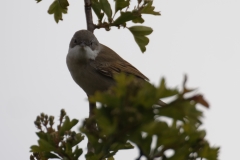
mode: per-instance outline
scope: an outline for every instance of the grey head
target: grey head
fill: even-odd
[[[80,30],[76,32],[70,42],[69,47],[69,53],[68,51],[69,56],[73,56],[75,58],[83,60],[87,59],[91,59],[94,60],[98,54],[101,48],[101,44],[98,41],[94,34],[87,30]]]

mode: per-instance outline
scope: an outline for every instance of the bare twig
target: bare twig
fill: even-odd
[[[92,133],[92,132],[96,132],[97,131],[96,122],[96,121],[91,121],[91,123],[87,125],[86,124],[86,129]],[[94,111],[96,107],[96,103],[97,102],[93,103],[89,101],[89,119],[91,119],[94,115]],[[88,151],[88,153],[93,153],[95,152],[93,147],[91,143],[88,141],[87,147]]]
[[[91,31],[92,32],[93,32],[95,28],[93,22],[92,16],[91,1],[89,0],[84,0],[85,4],[85,11],[87,26],[87,30]]]

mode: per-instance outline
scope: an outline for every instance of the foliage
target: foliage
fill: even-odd
[[[143,156],[148,160],[152,160],[157,158],[163,160],[197,160],[202,159],[213,160],[217,160],[219,147],[211,147],[205,138],[206,132],[201,127],[201,120],[203,113],[196,108],[199,104],[208,108],[208,104],[201,94],[194,94],[194,90],[186,88],[187,77],[185,76],[181,90],[175,88],[171,89],[167,87],[164,78],[157,87],[147,82],[140,82],[132,77],[121,74],[115,77],[117,85],[106,92],[102,93],[97,93],[89,99],[93,102],[99,102],[99,107],[94,110],[94,115],[84,121],[78,132],[71,130],[78,122],[76,119],[70,120],[65,111],[61,110],[59,123],[57,129],[53,129],[54,117],[42,113],[34,123],[39,131],[36,133],[39,139],[37,145],[30,146],[32,154],[30,160],[45,160],[54,158],[66,160],[77,160],[82,155],[83,151],[78,145],[84,138],[83,133],[87,137],[91,150],[84,156],[88,160],[114,160],[114,156],[118,151],[135,148],[139,150],[138,160]],[[146,52],[146,46],[149,42],[148,36],[154,31],[149,27],[136,25],[136,26],[127,27],[128,22],[144,24],[143,14],[158,15],[161,13],[154,11],[153,0],[137,0],[136,6],[130,11],[131,0],[115,0],[115,9],[113,10],[108,0],[91,0],[92,8],[98,19],[98,23],[94,28],[104,28],[109,31],[111,27],[123,27],[129,29],[142,52]],[[54,15],[54,18],[57,23],[62,19],[62,15],[67,13],[69,4],[67,0],[54,0],[47,12]],[[169,103],[164,103],[159,99],[168,99]],[[168,155],[168,151],[173,151],[172,155]],[[35,0],[39,2],[42,0]],[[107,21],[103,18],[106,17]]]
[[[30,156],[30,160],[44,160],[54,158],[69,160],[77,160],[82,153],[83,152],[81,148],[78,148],[77,144],[79,144],[84,138],[82,134],[80,133],[76,133],[75,131],[71,131],[71,128],[75,126],[78,122],[76,119],[70,120],[65,111],[61,109],[59,124],[55,130],[53,127],[54,122],[54,118],[53,116],[49,116],[43,113],[38,116],[37,117],[34,123],[38,129],[40,131],[36,133],[39,138],[38,143],[38,145],[35,145],[31,146],[31,150],[30,151],[34,153]]]
[[[113,159],[114,155],[119,151],[125,149],[132,149],[134,145],[139,151],[139,158],[144,157],[149,160],[156,158],[161,158],[165,160],[196,160],[200,158],[204,158],[210,160],[216,160],[218,155],[219,148],[211,147],[205,138],[206,132],[200,128],[201,124],[202,112],[196,108],[196,105],[201,104],[208,108],[208,104],[204,99],[202,95],[194,95],[191,89],[186,88],[186,77],[181,91],[175,88],[171,89],[166,86],[164,78],[161,80],[160,85],[156,87],[149,83],[140,84],[132,77],[123,74],[116,76],[117,86],[104,93],[96,93],[91,99],[92,102],[99,101],[100,105],[94,112],[94,116],[85,120],[80,130],[81,134],[69,130],[76,124],[76,120],[70,121],[67,115],[63,123],[60,118],[60,124],[62,123],[57,131],[52,132],[52,127],[46,127],[46,133],[39,126],[39,122],[46,126],[44,118],[39,117],[35,123],[40,132],[36,133],[40,138],[38,146],[31,146],[31,152],[37,152],[43,159],[52,158],[47,155],[57,155],[62,158],[70,160],[75,159],[76,153],[72,152],[74,146],[82,140],[82,133],[84,133],[93,147],[94,152],[88,152],[85,156],[87,160]],[[63,136],[68,135],[65,133],[76,133],[73,135],[79,135],[79,138],[71,138],[76,141],[70,143]],[[168,103],[161,106],[157,102],[163,98],[173,99]],[[92,124],[94,121],[97,125],[97,129],[93,130],[88,130],[86,126]],[[165,153],[171,150],[175,153],[170,156]],[[66,147],[57,147],[60,141]],[[54,139],[53,133],[59,137]]]
[[[126,27],[127,26],[127,22],[140,23],[144,23],[144,20],[142,16],[144,14],[156,15],[160,15],[160,12],[158,12],[154,11],[155,7],[153,5],[153,0],[138,0],[136,6],[130,11],[129,12],[130,4],[130,0],[115,0],[115,8],[114,13],[108,0],[91,0],[92,8],[98,19],[98,24],[95,25],[95,28],[105,28],[106,30],[110,30],[110,28],[114,26],[120,28],[122,25],[122,27]],[[129,30],[133,35],[135,40],[142,52],[146,52],[146,45],[148,45],[149,41],[149,40],[146,36],[152,33],[153,30],[149,27],[136,25],[137,26],[127,27]],[[53,14],[54,18],[57,23],[61,20],[62,20],[62,15],[67,13],[68,7],[69,5],[68,0],[54,0],[54,1],[50,6],[48,12],[49,14]],[[104,20],[104,16],[107,17],[108,22]],[[116,14],[120,12],[119,16],[115,18]],[[39,2],[42,0],[37,0],[35,1]]]

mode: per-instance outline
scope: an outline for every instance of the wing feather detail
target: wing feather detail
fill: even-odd
[[[131,75],[133,75],[139,78],[146,80],[148,80],[148,78],[144,75],[137,69],[129,63],[123,59],[111,49],[104,45],[102,45],[101,48],[101,50],[95,60],[91,60],[90,65],[95,68],[97,72],[105,76],[112,78],[116,74],[123,73],[121,72]]]

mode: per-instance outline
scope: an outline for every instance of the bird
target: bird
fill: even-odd
[[[114,51],[110,48],[99,42],[93,33],[87,30],[78,30],[73,36],[70,42],[69,47],[68,53],[66,59],[67,66],[73,79],[84,91],[88,97],[94,95],[98,91],[102,92],[107,90],[113,86],[117,84],[113,76],[120,73],[124,73],[127,75],[133,75],[137,80],[142,81],[149,81],[149,79],[135,67],[121,57]]]

